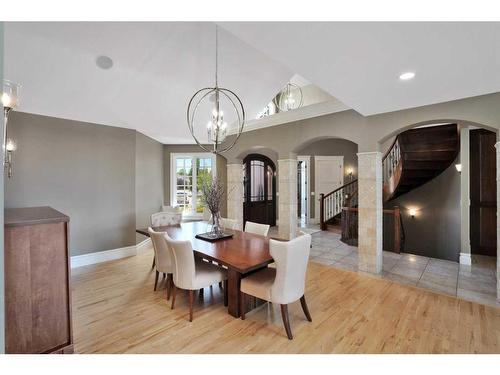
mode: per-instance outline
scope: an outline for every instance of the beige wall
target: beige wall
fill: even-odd
[[[243,133],[235,147],[226,154],[229,163],[233,163],[241,160],[243,155],[258,149],[274,150],[280,160],[295,156],[300,149],[315,141],[330,137],[346,139],[358,144],[358,152],[380,150],[380,144],[392,136],[417,124],[421,125],[431,122],[455,122],[477,124],[495,131],[500,128],[500,92],[476,97],[377,115],[365,117],[352,110],[345,111],[309,119],[251,131]]]
[[[461,159],[457,158],[450,166],[438,176],[427,183],[399,197],[384,204],[384,208],[390,209],[397,205],[401,210],[401,214],[405,236],[404,252],[455,261],[459,261],[461,232],[460,199],[460,175],[454,166]],[[393,233],[392,220],[391,224],[384,228],[384,233],[391,240]],[[409,214],[410,207],[418,211],[413,219]]]
[[[163,185],[164,181],[163,170],[163,145],[160,143],[136,131],[135,173],[135,189],[136,221],[136,228],[143,228],[149,226],[151,214],[159,211],[164,201],[164,189]],[[144,241],[144,236],[136,234],[136,242]]]
[[[71,256],[135,245],[135,147],[135,130],[119,128],[18,112],[12,112],[10,119],[10,134],[17,142],[17,150],[13,157],[13,177],[5,182],[5,207],[50,206],[70,216],[70,242]]]

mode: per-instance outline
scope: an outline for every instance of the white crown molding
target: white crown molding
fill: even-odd
[[[335,100],[319,103],[318,103],[299,108],[293,111],[281,112],[263,118],[246,121],[244,127],[243,132],[246,132],[269,127],[292,122],[321,116],[333,113],[349,110],[350,108],[339,101]],[[229,135],[237,133],[237,129],[231,126],[228,132]]]

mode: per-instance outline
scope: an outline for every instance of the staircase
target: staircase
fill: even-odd
[[[383,158],[382,164],[383,172],[383,201],[388,202],[424,184],[437,176],[450,166],[457,157],[459,150],[459,131],[456,124],[423,127],[409,130],[399,134]],[[342,234],[341,240],[349,244],[356,245],[358,234],[358,211],[357,206],[358,196],[357,179],[327,194],[320,194],[320,225],[322,230],[326,230],[329,223],[341,217]],[[404,244],[404,232],[399,207],[383,210],[384,214],[393,216],[394,232],[394,251],[400,252]]]
[[[357,179],[346,184],[327,194],[320,194],[320,226],[322,230],[326,230],[328,223],[330,223],[341,215],[343,207],[355,205],[357,206]]]
[[[383,158],[383,192],[384,202],[394,199],[424,184],[437,176],[449,167],[458,155],[459,149],[459,132],[456,123],[447,125],[433,126],[412,129],[399,134]]]

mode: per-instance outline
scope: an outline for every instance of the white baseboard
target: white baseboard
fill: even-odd
[[[137,253],[139,253],[143,251],[148,250],[152,245],[150,238],[147,238],[136,245]]]
[[[471,265],[472,263],[471,258],[471,254],[469,253],[460,253],[459,262],[460,264],[467,265]]]
[[[71,268],[75,268],[88,265],[109,261],[123,258],[137,255],[137,246],[133,245],[135,246],[130,246],[121,248],[98,252],[80,255],[71,257]]]

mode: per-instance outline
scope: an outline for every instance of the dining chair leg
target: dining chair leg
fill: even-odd
[[[312,322],[312,319],[306,302],[304,294],[300,299],[301,305],[304,313],[306,317],[309,322]]]
[[[228,279],[224,280],[224,285],[223,289],[224,297],[224,306],[227,307],[228,305]]]
[[[241,319],[244,320],[245,320],[245,293],[240,291],[240,311]]]
[[[170,298],[171,292],[172,291],[173,279],[173,274],[169,273],[167,275],[166,285],[167,293],[167,302]]]
[[[153,254],[153,260],[151,269],[154,269],[155,265],[155,257]]]
[[[294,339],[293,338],[290,326],[288,312],[288,308],[287,304],[281,304],[281,312],[282,318],[287,335],[290,340]]]
[[[176,296],[176,292],[177,288],[174,283],[172,291],[172,300],[171,309],[174,309],[175,302]]]
[[[157,290],[157,286],[159,275],[159,273],[160,272],[156,271],[155,279],[154,290],[155,291]]]
[[[192,322],[193,318],[193,306],[194,294],[194,290],[189,290],[189,321]]]

